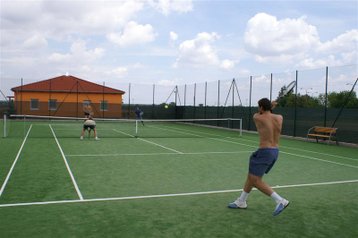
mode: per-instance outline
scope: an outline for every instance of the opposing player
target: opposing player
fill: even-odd
[[[255,113],[253,117],[260,139],[259,149],[251,155],[250,159],[248,175],[241,195],[233,202],[228,205],[229,208],[247,208],[247,203],[246,201],[253,187],[256,187],[257,189],[273,199],[277,204],[273,213],[274,217],[279,214],[289,205],[289,201],[283,198],[279,195],[267,184],[262,179],[263,175],[269,172],[277,160],[279,152],[278,146],[283,122],[283,117],[277,114],[273,114],[272,111],[278,103],[274,102],[271,103],[269,99],[263,98],[258,101],[259,113]]]
[[[92,116],[89,115],[89,117],[85,119],[84,124],[83,122],[83,127],[80,139],[82,140],[85,132],[87,129],[90,137],[90,135],[91,130],[93,130],[95,139],[98,140],[100,139],[97,136],[96,126],[96,122],[93,120]]]
[[[83,111],[86,118],[89,118],[89,116],[93,116],[93,113],[91,105],[88,103],[89,104],[85,104],[83,108]]]
[[[137,106],[135,110],[136,118],[136,119],[141,121],[141,122],[144,127],[143,116],[144,112]]]

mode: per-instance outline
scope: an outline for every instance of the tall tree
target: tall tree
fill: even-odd
[[[347,108],[358,108],[358,99],[355,91],[353,91],[350,95],[350,91],[342,91],[340,92],[332,92],[328,94],[328,106],[332,108],[339,108],[343,106],[344,106]],[[346,101],[347,101],[347,103],[348,104],[344,105]]]

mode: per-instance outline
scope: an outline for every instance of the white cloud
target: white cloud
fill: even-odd
[[[90,1],[76,0],[63,2],[61,1],[35,0],[37,1],[21,1],[21,5],[16,1],[4,1],[5,6],[1,8],[1,14],[2,28],[10,30],[15,23],[17,28],[30,29],[46,33],[46,36],[57,39],[65,38],[68,34],[102,34],[116,29],[117,27],[122,26],[143,9],[144,1],[134,0],[112,1]],[[3,5],[3,0],[1,4]]]
[[[57,53],[58,52],[51,54],[48,58],[48,60],[55,63],[59,63],[66,64],[70,63],[75,65],[88,62],[93,62],[93,61],[102,57],[104,53],[104,49],[101,48],[87,49],[86,42],[81,40],[78,40],[73,43],[70,48],[70,52],[65,54]]]
[[[112,75],[116,77],[121,78],[125,77],[128,73],[128,69],[125,67],[118,67],[114,69],[113,69],[107,73],[112,76]]]
[[[211,44],[221,37],[215,32],[211,33],[203,32],[196,35],[195,39],[185,41],[180,44],[179,49],[179,56],[175,65],[175,66],[184,65],[191,65],[195,67],[203,65],[218,65],[220,62],[218,58],[217,54],[215,50]]]
[[[255,55],[258,61],[264,62],[272,60],[286,61],[298,56],[303,57],[306,52],[319,45],[320,41],[316,27],[307,23],[304,17],[296,19],[292,19],[288,18],[279,20],[274,16],[264,13],[258,13],[248,21],[245,36],[245,45],[247,50]]]
[[[53,31],[50,33],[56,36],[64,36],[70,34],[78,34],[78,33],[90,35],[91,34],[98,35],[113,31],[118,27],[122,27],[139,12],[143,9],[143,2],[134,0],[112,1],[85,1],[77,0],[75,1],[69,1],[65,4],[60,1],[46,1],[44,8],[43,14],[47,17],[48,25],[52,24]]]
[[[174,86],[176,85],[176,81],[172,80],[159,80],[157,84],[163,86]]]
[[[221,60],[218,55],[217,51],[213,45],[214,42],[221,38],[216,32],[209,33],[204,32],[197,34],[196,38],[191,40],[187,40],[183,42],[179,45],[179,55],[173,67],[187,66],[198,67],[204,67],[209,65],[212,66],[219,67],[223,69],[231,69],[235,66],[235,62],[229,59]]]
[[[71,55],[69,54],[63,54],[55,52],[56,53],[51,54],[48,58],[49,61],[52,62],[57,63],[64,62],[68,61],[71,57]]]
[[[235,62],[231,60],[226,60],[228,59],[224,60],[223,60],[220,65],[221,68],[226,69],[231,69],[235,66]]]
[[[192,0],[148,0],[148,3],[153,7],[163,14],[165,15],[169,15],[172,11],[173,12],[185,13],[193,10],[193,5]]]
[[[49,44],[48,43],[44,36],[41,34],[34,34],[34,35],[27,39],[23,44],[24,47],[28,49],[35,49],[45,47]]]
[[[172,41],[176,41],[178,38],[178,34],[175,32],[171,31],[169,34],[170,40]]]
[[[328,66],[337,66],[344,65],[353,64],[357,63],[358,57],[358,30],[351,30],[340,35],[329,41],[321,43],[316,49],[312,49],[309,57],[305,58],[298,62],[297,66],[304,68],[315,68]]]
[[[354,29],[344,33],[340,35],[333,39],[333,40],[322,43],[318,49],[319,52],[324,52],[324,53],[328,52],[331,53],[344,52],[348,52],[355,48],[357,49],[358,45],[358,30]]]
[[[124,46],[147,43],[148,42],[154,41],[156,35],[153,28],[150,24],[142,25],[138,24],[133,21],[131,21],[124,27],[123,32],[119,33],[111,33],[107,35],[108,40],[123,47]]]
[[[315,60],[312,58],[308,58],[304,59],[298,64],[304,68],[308,68],[323,67],[326,65],[326,61],[324,60]]]

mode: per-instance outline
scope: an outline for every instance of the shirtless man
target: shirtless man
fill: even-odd
[[[255,187],[260,191],[273,199],[277,204],[273,213],[274,217],[279,214],[289,205],[289,201],[283,198],[279,195],[267,184],[262,179],[263,175],[269,172],[277,160],[279,151],[278,146],[282,127],[283,117],[277,114],[273,114],[272,111],[278,103],[274,102],[270,103],[270,99],[264,98],[258,101],[259,110],[257,114],[256,112],[253,117],[260,139],[259,149],[250,156],[249,172],[241,195],[233,202],[228,205],[229,208],[247,208],[246,200],[253,187]]]
[[[93,130],[94,132],[94,134],[95,140],[99,140],[99,138],[97,136],[96,123],[93,119],[92,116],[88,116],[90,117],[86,118],[83,124],[83,126],[80,139],[83,140],[84,134],[87,129],[90,137],[90,131]]]

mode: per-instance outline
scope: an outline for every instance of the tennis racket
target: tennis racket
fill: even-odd
[[[276,102],[275,100],[273,105],[272,103],[272,107],[271,111],[279,104],[281,103],[282,99],[291,93],[294,89],[296,85],[296,81],[294,81],[290,82],[286,87],[286,85],[282,87],[282,89],[280,93],[280,94],[276,100]]]
[[[286,86],[283,87],[282,93],[279,97],[279,99],[281,99],[286,96],[293,91],[296,85],[296,81],[293,81],[291,82]]]
[[[293,81],[290,83],[286,86],[286,85],[282,87],[281,96],[280,94],[277,100],[278,103],[282,98],[283,98],[287,96],[288,94],[292,93],[293,90],[296,86],[296,81]]]

